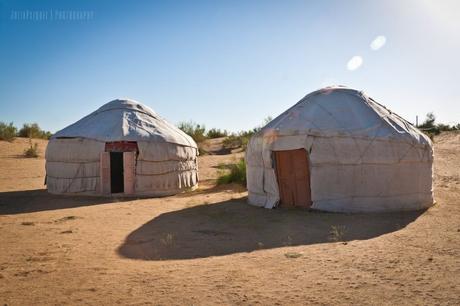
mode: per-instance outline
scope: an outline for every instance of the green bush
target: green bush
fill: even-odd
[[[228,132],[225,130],[215,129],[217,128],[211,128],[207,133],[207,137],[210,138],[217,138],[224,137],[228,136]]]
[[[34,158],[38,157],[38,144],[36,143],[32,144],[32,141],[30,137],[29,141],[30,147],[24,151],[24,156],[30,158]]]
[[[206,129],[204,125],[201,125],[196,123],[192,121],[187,121],[189,122],[180,122],[177,127],[190,136],[198,143],[203,141],[207,138],[205,134]]]
[[[48,139],[52,136],[51,132],[42,130],[37,123],[25,123],[21,129],[19,130],[18,135],[20,137],[36,138],[43,139]]]
[[[36,123],[34,123],[30,124],[26,123],[22,125],[24,126],[19,130],[18,136],[22,137],[35,138],[39,138],[39,137],[41,134],[41,130],[38,124]]]
[[[221,166],[220,175],[217,181],[218,185],[222,184],[237,183],[246,186],[246,164],[244,160],[245,159],[241,159],[236,163],[227,165],[223,165]]]
[[[43,139],[45,139],[49,140],[53,134],[49,131],[43,131],[42,136]]]
[[[0,122],[0,140],[2,140],[9,141],[9,142],[13,141],[17,133],[17,129],[13,124],[11,121],[9,124],[3,123],[5,122]]]

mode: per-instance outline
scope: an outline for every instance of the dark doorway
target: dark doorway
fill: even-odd
[[[274,155],[276,163],[276,172],[280,196],[280,205],[283,207],[300,207],[309,208],[311,205],[310,180],[308,155],[305,149],[298,149],[296,150],[274,151]]]
[[[123,152],[110,152],[110,165],[111,187],[111,193],[123,193],[124,191],[124,186],[123,163]]]

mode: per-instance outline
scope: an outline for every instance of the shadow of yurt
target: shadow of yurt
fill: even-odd
[[[337,241],[346,241],[371,239],[385,234],[400,230],[418,218],[424,211],[371,214],[345,214],[327,213],[304,210],[290,210],[284,209],[270,210],[254,207],[248,207],[244,200],[240,199],[196,206],[162,214],[143,225],[128,235],[118,251],[121,256],[134,259],[145,260],[171,260],[201,258],[289,246],[309,245],[323,243],[333,243]]]
[[[47,192],[46,189],[36,189],[34,190],[10,191],[4,192],[0,192],[0,215],[17,214],[29,213],[53,210],[60,210],[64,209],[115,203],[120,202],[124,202],[133,200],[133,198],[101,197],[95,196],[87,197],[89,196],[67,195],[54,195]]]

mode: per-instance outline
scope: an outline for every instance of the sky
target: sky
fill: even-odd
[[[267,116],[275,117],[312,91],[327,86],[340,84],[361,90],[413,123],[417,114],[422,122],[427,112],[434,112],[438,121],[451,124],[460,122],[460,1],[453,0],[319,1],[237,1],[0,1],[0,121],[11,122],[18,126],[28,122],[37,122],[44,129],[56,132],[116,98],[131,98],[151,107],[162,117],[173,123],[192,120],[213,127],[235,131],[248,129],[260,125]]]

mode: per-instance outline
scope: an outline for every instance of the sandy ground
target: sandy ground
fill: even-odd
[[[200,157],[201,188],[191,193],[156,199],[117,199],[52,196],[43,189],[44,159],[25,159],[20,156],[27,144],[26,140],[18,139],[13,143],[0,142],[0,305],[105,305],[246,304],[289,305],[293,304],[422,305],[460,305],[460,134],[449,133],[437,137],[435,144],[435,193],[437,204],[425,212],[362,215],[324,213],[292,210],[269,210],[247,206],[246,192],[236,186],[215,187],[212,180],[217,177],[217,164],[232,162],[236,155],[216,155]],[[47,142],[41,141],[42,154]]]

